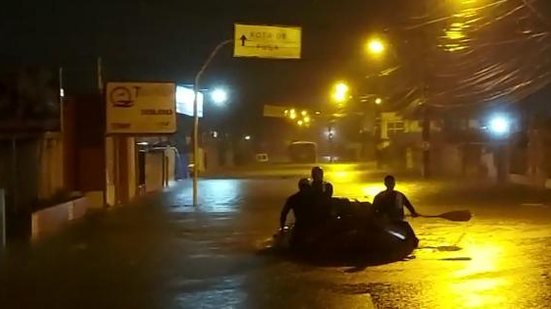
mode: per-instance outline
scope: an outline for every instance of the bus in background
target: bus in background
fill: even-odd
[[[294,141],[289,146],[289,155],[291,163],[317,163],[317,145],[315,142],[301,141]]]

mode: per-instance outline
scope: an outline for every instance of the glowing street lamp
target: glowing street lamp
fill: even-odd
[[[213,102],[217,105],[222,105],[226,103],[228,99],[228,94],[226,90],[219,88],[217,88],[211,92],[211,98]]]
[[[510,133],[511,127],[511,123],[509,119],[505,116],[503,115],[497,115],[490,119],[489,124],[489,129],[491,133],[498,137],[502,137],[506,136]]]
[[[379,56],[383,54],[385,52],[386,48],[385,43],[381,40],[377,38],[374,38],[369,40],[366,44],[366,51],[370,54],[375,56]]]
[[[382,104],[383,102],[384,101],[380,98],[376,98],[375,100],[375,104],[378,105]]]
[[[332,96],[334,101],[338,103],[343,103],[348,99],[349,95],[349,87],[346,83],[342,82],[340,82],[335,85],[334,90]]]

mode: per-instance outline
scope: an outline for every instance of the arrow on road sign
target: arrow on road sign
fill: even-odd
[[[245,35],[242,35],[240,38],[240,39],[242,43],[241,47],[242,46],[245,46],[245,41],[246,43],[247,39]]]

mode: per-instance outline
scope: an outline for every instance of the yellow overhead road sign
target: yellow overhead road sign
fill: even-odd
[[[301,59],[301,27],[295,27],[264,26],[256,25],[251,25],[235,24],[235,32],[234,57],[252,57],[265,58],[288,59]]]

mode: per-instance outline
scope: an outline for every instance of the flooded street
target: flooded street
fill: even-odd
[[[0,300],[4,308],[223,308],[547,308],[551,302],[551,263],[547,257],[551,243],[551,212],[546,195],[518,187],[509,187],[502,196],[495,196],[496,188],[488,185],[445,182],[423,182],[410,179],[398,180],[397,189],[406,193],[421,214],[435,214],[457,209],[470,209],[475,217],[468,223],[449,222],[441,219],[419,218],[409,219],[420,240],[420,247],[409,259],[391,264],[321,267],[262,253],[263,248],[277,228],[280,209],[286,196],[295,191],[297,176],[265,177],[202,180],[200,184],[201,202],[198,209],[191,207],[190,183],[182,182],[165,194],[150,197],[137,204],[95,215],[75,224],[60,235],[27,248],[13,247],[2,259]],[[333,182],[336,195],[368,200],[382,187],[380,175],[342,165],[337,171],[327,170],[327,178]]]

